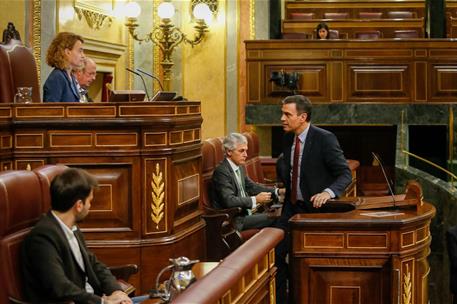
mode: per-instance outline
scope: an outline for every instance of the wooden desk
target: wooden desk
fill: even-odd
[[[355,102],[392,103],[455,102],[457,95],[457,41],[445,39],[408,39],[404,40],[385,39],[373,41],[349,40],[303,40],[259,40],[245,41],[246,57],[247,103],[255,103],[276,104],[291,93],[288,89],[277,85],[269,79],[274,71],[279,74],[283,71],[289,73],[295,72],[299,75],[296,93],[309,97],[313,103],[326,102],[336,103]]]
[[[309,38],[314,40],[316,25],[322,22],[328,23],[329,29],[338,30],[340,39],[352,39],[357,38],[355,33],[371,30],[378,30],[381,34],[381,38],[395,38],[395,30],[414,30],[418,33],[418,37],[424,37],[424,29],[425,23],[423,18],[410,18],[408,19],[323,19],[301,20],[283,20],[282,25],[282,33],[305,33]]]
[[[168,258],[182,256],[202,260],[205,256],[204,225],[199,208],[201,166],[200,133],[202,119],[199,102],[162,102],[94,103],[87,104],[62,102],[39,104],[0,104],[0,169],[32,169],[45,164],[60,164],[86,169],[96,177],[100,186],[95,195],[90,214],[81,225],[89,247],[107,265],[119,265],[133,263],[139,265],[139,273],[133,277],[131,282],[137,289],[139,294],[147,292],[155,283],[156,274],[169,263]]]
[[[408,303],[424,304],[428,302],[427,278],[429,273],[429,265],[427,260],[430,250],[431,237],[429,228],[431,219],[435,214],[435,209],[430,203],[424,203],[422,207],[398,210],[401,214],[385,217],[377,217],[365,215],[377,210],[356,210],[340,213],[300,214],[293,217],[290,221],[293,242],[292,247],[291,266],[294,303],[327,303],[331,304],[352,303],[370,303],[374,304],[389,303],[401,304]]]

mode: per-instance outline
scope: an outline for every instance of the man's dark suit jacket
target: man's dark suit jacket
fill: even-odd
[[[101,297],[104,293],[108,295],[117,290],[121,290],[115,278],[104,264],[98,261],[96,257],[88,251],[82,234],[79,229],[75,232],[83,257],[86,273],[81,270],[75,259],[65,234],[54,216],[50,212],[43,216],[24,241],[21,249],[22,267],[24,286],[24,296],[33,303],[46,303],[67,300],[72,300],[76,303],[101,303]],[[87,274],[89,284],[94,288],[95,295],[85,292],[85,278]]]
[[[55,68],[50,74],[47,79],[43,87],[43,102],[79,102],[80,98],[77,88],[76,81],[73,76],[71,80],[69,79],[66,71],[59,69]]]
[[[241,165],[240,167],[241,177],[245,191],[248,197],[241,197],[241,190],[238,185],[235,174],[232,169],[227,159],[224,159],[213,172],[212,180],[213,198],[214,207],[220,209],[236,207],[242,207],[244,215],[247,215],[247,209],[252,208],[252,200],[250,196],[254,196],[262,192],[271,192],[274,198],[274,189],[263,186],[254,182],[246,175],[245,170]]]
[[[341,195],[352,180],[352,176],[346,160],[335,135],[329,131],[310,125],[303,150],[300,171],[300,188],[305,204],[310,204],[310,198],[314,195],[321,192],[327,188],[331,189],[337,197]],[[291,151],[295,136],[291,133],[285,135],[285,142],[283,154],[284,159],[283,168],[285,172],[281,174],[285,179],[286,185],[286,203],[290,202],[291,180],[290,171],[291,173]]]

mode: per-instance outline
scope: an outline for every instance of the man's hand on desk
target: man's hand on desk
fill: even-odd
[[[324,191],[323,192],[313,195],[310,200],[313,204],[313,207],[318,208],[325,204],[331,197],[329,192]]]

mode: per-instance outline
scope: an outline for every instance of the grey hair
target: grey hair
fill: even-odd
[[[235,150],[237,145],[243,144],[247,144],[247,138],[243,135],[239,133],[231,133],[225,137],[223,141],[223,144],[225,151],[231,151]]]

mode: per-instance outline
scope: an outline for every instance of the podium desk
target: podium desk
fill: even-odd
[[[358,303],[380,304],[384,303],[407,304],[424,304],[428,302],[427,283],[429,268],[427,257],[430,252],[430,222],[436,211],[432,205],[422,201],[418,206],[408,206],[401,209],[367,210],[359,209],[338,213],[297,214],[289,220],[292,236],[291,264],[292,286],[294,303],[331,303],[335,304]]]
[[[184,256],[194,259],[203,259],[205,255],[205,224],[201,217],[202,212],[199,208],[201,165],[201,126],[202,120],[199,102],[152,102],[74,103],[62,102],[58,103],[0,104],[0,170],[14,169],[18,170],[31,169],[47,164],[63,164],[73,167],[83,168],[95,176],[99,183],[89,215],[80,226],[84,233],[89,247],[104,264],[112,266],[132,263],[139,265],[139,273],[132,276],[131,282],[137,289],[138,295],[147,292],[154,284],[156,276],[163,267],[169,264],[168,259]],[[50,206],[43,206],[44,213]]]

